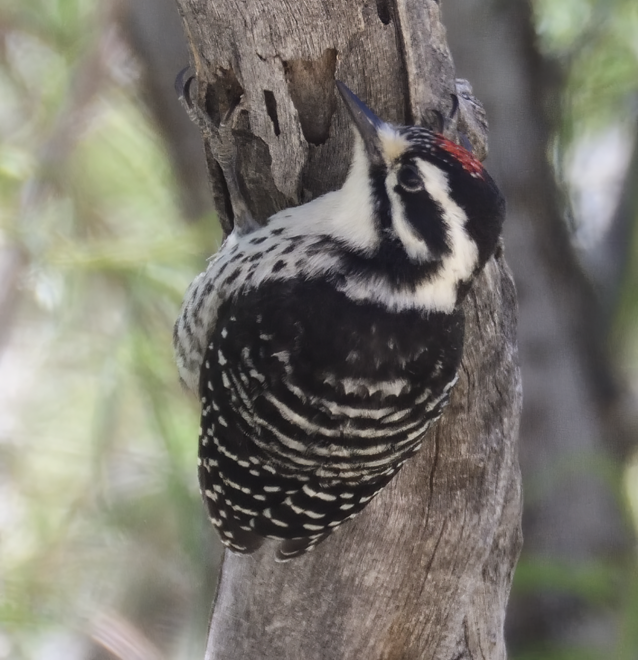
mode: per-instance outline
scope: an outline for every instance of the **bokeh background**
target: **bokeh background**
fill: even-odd
[[[210,204],[200,140],[175,98],[172,80],[189,59],[173,0],[4,0],[0,6],[0,660],[152,660],[202,657],[220,550],[200,503],[196,483],[197,404],[180,389],[172,359],[171,330],[186,286],[222,238]],[[492,127],[489,165],[510,203],[505,247],[519,290],[521,355],[526,399],[521,434],[521,458],[525,483],[525,547],[515,579],[507,629],[513,660],[636,660],[638,656],[638,453],[638,141],[638,4],[632,0],[446,0],[442,7],[458,75],[469,78],[488,111]]]

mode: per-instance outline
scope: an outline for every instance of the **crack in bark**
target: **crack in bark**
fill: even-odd
[[[425,524],[426,529],[429,523],[429,522],[434,490],[434,482],[439,456],[439,447],[438,432],[435,431],[434,436],[434,456],[429,476],[429,494]]]
[[[401,84],[403,91],[403,120],[406,125],[414,124],[415,119],[412,114],[411,105],[411,92],[406,64],[406,44],[398,17],[395,21],[396,41],[403,65],[401,69]],[[394,16],[398,16],[396,5],[397,0],[387,0],[389,9],[390,7]]]

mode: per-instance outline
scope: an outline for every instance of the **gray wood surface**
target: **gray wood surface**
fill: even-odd
[[[501,253],[488,265],[464,304],[467,320],[465,353],[460,378],[446,412],[419,454],[406,465],[394,481],[366,510],[306,557],[276,565],[270,543],[249,558],[226,554],[206,652],[208,660],[255,659],[275,660],[418,659],[506,658],[502,624],[513,570],[520,547],[521,492],[516,443],[521,396],[516,350],[516,307],[514,287]],[[392,122],[417,121],[436,110],[449,115],[455,82],[438,3],[431,0],[312,0],[251,0],[177,0],[191,48],[200,99],[216,122],[242,99],[234,130],[238,154],[239,182],[252,213],[261,221],[279,209],[306,201],[341,185],[349,163],[351,136],[345,111],[337,98],[333,79],[342,80],[384,119]],[[206,148],[215,199],[223,226],[229,224],[228,204],[218,165]],[[483,154],[485,144],[474,145]]]

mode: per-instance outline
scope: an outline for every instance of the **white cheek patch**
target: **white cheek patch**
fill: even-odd
[[[442,268],[433,285],[455,285],[459,282],[470,278],[478,262],[478,247],[468,234],[465,228],[468,219],[466,214],[460,206],[451,198],[447,174],[434,165],[426,161],[418,160],[417,164],[428,192],[432,198],[441,207],[448,232],[448,243],[452,252],[442,260]]]

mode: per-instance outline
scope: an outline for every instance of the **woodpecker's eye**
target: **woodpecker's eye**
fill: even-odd
[[[397,180],[401,187],[408,192],[417,192],[423,188],[423,183],[419,171],[416,166],[409,164],[404,166],[398,171]]]

